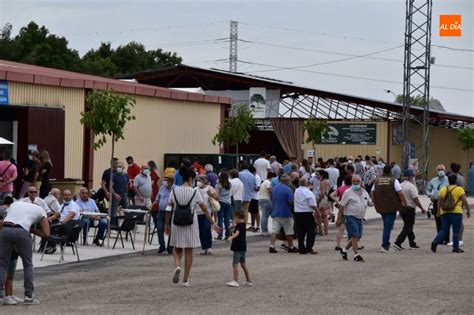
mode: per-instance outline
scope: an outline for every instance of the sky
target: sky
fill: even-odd
[[[238,21],[238,60],[238,71],[289,81],[307,87],[388,101],[394,101],[394,96],[386,90],[400,95],[403,91],[403,51],[405,20],[405,0],[318,0],[304,1],[226,0],[214,1],[106,0],[101,1],[39,0],[0,0],[0,24],[13,23],[13,34],[17,33],[20,27],[32,21],[46,26],[52,33],[67,37],[71,48],[78,50],[81,55],[104,42],[111,42],[114,47],[133,41],[141,42],[149,49],[161,48],[175,52],[183,58],[183,63],[204,68],[228,69],[229,46],[229,20]],[[433,0],[432,41],[431,55],[436,59],[431,69],[431,96],[440,100],[447,111],[467,115],[474,116],[474,0]],[[462,14],[462,37],[439,37],[439,16],[443,14]],[[347,58],[371,53],[367,58]]]

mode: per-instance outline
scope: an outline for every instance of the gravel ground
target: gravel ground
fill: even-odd
[[[149,253],[145,256],[130,255],[40,268],[36,269],[36,295],[42,304],[31,306],[0,306],[0,314],[43,313],[81,313],[85,314],[136,313],[242,313],[354,313],[358,314],[397,313],[473,313],[474,276],[472,272],[474,253],[474,226],[472,219],[466,221],[464,254],[452,254],[450,248],[440,245],[437,255],[430,252],[429,245],[435,233],[434,220],[418,215],[415,230],[418,243],[422,249],[380,254],[381,221],[373,221],[365,225],[364,249],[361,253],[366,260],[365,264],[345,261],[334,250],[335,230],[330,231],[330,238],[317,238],[316,249],[321,253],[315,256],[284,253],[281,249],[278,254],[268,254],[268,238],[254,237],[249,241],[247,261],[254,287],[227,288],[225,282],[230,279],[232,254],[222,242],[215,244],[215,256],[199,256],[197,250],[190,278],[191,287],[185,289],[171,283],[173,265],[171,256]],[[15,293],[21,297],[22,275],[15,282]],[[397,220],[392,239],[397,235],[401,228],[401,220]]]

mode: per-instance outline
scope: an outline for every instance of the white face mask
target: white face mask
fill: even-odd
[[[146,175],[150,175],[150,170],[149,169],[145,169],[144,171],[143,169],[143,174]]]
[[[438,176],[440,177],[444,177],[445,175],[445,171],[441,170],[437,172]]]
[[[166,180],[165,179],[162,183],[163,185],[168,186],[168,181]]]
[[[197,184],[198,187],[201,188],[205,185],[203,183],[198,181]]]
[[[123,172],[123,168],[121,167],[117,167],[117,172],[120,174],[124,173]]]

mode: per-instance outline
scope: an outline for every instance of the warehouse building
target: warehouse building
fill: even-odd
[[[136,120],[128,123],[125,132],[125,138],[116,145],[115,155],[124,161],[126,156],[132,155],[138,163],[145,163],[149,160],[155,160],[162,170],[164,153],[219,153],[219,147],[212,144],[211,140],[221,122],[231,101],[229,97],[206,95],[87,75],[54,69],[0,60],[0,136],[14,142],[13,151],[21,166],[25,161],[28,149],[47,149],[50,153],[53,164],[52,178],[59,180],[68,179],[76,179],[83,180],[87,186],[97,188],[100,184],[100,177],[110,160],[110,143],[97,151],[93,152],[91,132],[80,123],[81,113],[86,109],[86,96],[90,91],[111,89],[135,98],[136,104],[133,110]]]
[[[231,97],[233,103],[246,104],[252,108],[258,129],[252,132],[250,143],[239,146],[239,152],[250,154],[265,151],[283,158],[294,156],[300,159],[313,155],[326,159],[338,156],[357,155],[367,155],[380,157],[387,161],[401,162],[403,145],[400,139],[403,106],[400,104],[299,86],[289,82],[241,73],[236,73],[215,69],[205,69],[183,65],[123,76],[145,84],[170,88],[201,88],[206,95]],[[457,138],[457,129],[474,126],[474,116],[461,115],[438,110],[430,110],[429,156],[428,175],[433,177],[437,163],[460,162],[465,172],[468,165],[467,153],[462,150]],[[330,136],[314,149],[311,144],[306,144],[302,124],[308,117],[315,117],[327,120],[331,129]],[[425,145],[422,141],[420,126],[412,125],[410,137],[410,158],[413,164],[421,157]],[[411,112],[414,119],[423,114],[422,109],[413,108]],[[466,104],[466,112],[473,110]],[[233,148],[226,148],[226,152],[233,152]]]

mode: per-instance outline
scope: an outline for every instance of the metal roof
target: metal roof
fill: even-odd
[[[403,110],[403,105],[401,104],[352,95],[339,93],[296,85],[291,82],[262,77],[239,72],[236,73],[218,69],[207,69],[185,65],[176,66],[163,68],[126,75],[120,78],[135,78],[138,82],[163,87],[201,87],[206,90],[244,90],[253,87],[264,87],[268,89],[276,89],[280,90],[282,98],[294,98],[298,96],[313,97],[304,104],[298,101],[296,105],[287,104],[288,107],[299,105],[299,109],[295,107],[296,112],[301,111],[300,117],[292,111],[293,118],[301,118],[323,113],[329,119],[368,119],[374,116],[387,119],[396,118]],[[470,124],[474,123],[474,117],[437,110],[430,110],[430,119],[432,123],[441,124],[460,122]],[[423,113],[423,109],[412,107],[411,112],[414,117],[420,117]],[[325,109],[313,108],[315,103],[319,106],[320,101],[326,102]],[[345,114],[340,108],[345,106]],[[302,105],[307,106],[303,111]]]
[[[67,71],[8,61],[0,59],[0,80],[28,83],[42,85],[59,86],[63,87],[102,90],[111,89],[117,92],[161,98],[199,102],[226,104],[230,104],[231,100],[229,97],[213,96],[174,90],[166,88],[137,83],[129,82],[113,79]]]

